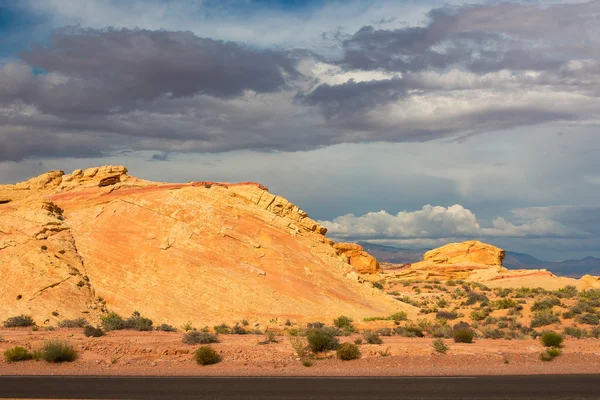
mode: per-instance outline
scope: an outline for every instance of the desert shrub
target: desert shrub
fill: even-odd
[[[494,305],[497,309],[507,309],[515,307],[517,304],[515,301],[509,298],[503,298],[498,300],[493,303]]]
[[[365,331],[364,333],[363,331],[363,336],[367,344],[381,344],[384,342],[383,341],[376,332],[369,331]]]
[[[378,289],[383,290],[384,288],[383,284],[380,282],[374,282],[372,283],[373,287],[374,287]]]
[[[101,318],[102,327],[107,331],[125,329],[125,322],[121,316],[114,312],[110,312],[110,313],[106,315]]]
[[[218,352],[209,346],[202,346],[196,350],[193,354],[195,360],[198,364],[203,366],[208,365],[215,364],[221,361],[221,357]]]
[[[484,339],[485,338],[496,339],[500,339],[505,337],[505,335],[503,331],[499,329],[492,329],[485,327],[482,331]]]
[[[300,337],[295,336],[289,338],[292,347],[300,359],[307,357],[307,347],[308,347],[307,343],[305,339]]]
[[[229,334],[231,331],[231,329],[227,324],[223,323],[222,324],[215,326],[214,327],[214,332],[218,334]]]
[[[61,328],[82,328],[86,326],[87,324],[87,320],[83,318],[78,318],[74,319],[67,319],[59,321],[58,326]]]
[[[182,343],[187,344],[203,344],[218,343],[218,337],[210,333],[195,331],[196,330],[185,333],[182,338]]]
[[[153,331],[153,321],[147,318],[142,317],[140,313],[135,310],[131,317],[130,317],[124,321],[124,329],[130,329],[138,331]]]
[[[556,348],[549,348],[545,350],[540,354],[540,359],[547,362],[552,360],[561,354],[561,353],[560,349]]]
[[[259,345],[266,345],[272,343],[278,343],[278,341],[276,338],[275,332],[270,331],[265,333],[265,339],[262,341],[258,342]]]
[[[458,318],[458,314],[455,312],[448,311],[444,310],[441,310],[436,313],[436,318],[439,319],[449,320],[453,320]]]
[[[16,316],[8,318],[3,324],[5,328],[22,327],[28,327],[35,326],[36,324],[32,318],[31,316],[23,315],[18,315],[20,316]]]
[[[33,356],[26,348],[19,346],[15,346],[15,347],[8,349],[4,351],[4,357],[7,362],[15,362],[27,360],[32,360]]]
[[[315,329],[322,328],[326,326],[326,324],[321,322],[312,322],[307,324],[307,329]]]
[[[354,330],[353,321],[354,320],[346,316],[341,316],[333,320],[333,322],[334,326],[338,328],[351,331]]]
[[[593,328],[590,333],[590,336],[594,338],[600,338],[600,327],[597,326]]]
[[[563,333],[565,335],[573,337],[579,339],[584,338],[588,336],[588,334],[587,330],[571,326],[569,326],[564,328]]]
[[[550,310],[555,306],[556,306],[560,305],[560,301],[558,298],[550,297],[552,298],[548,298],[534,302],[534,303],[531,307],[531,311]]]
[[[573,298],[577,296],[578,292],[576,286],[572,285],[569,285],[562,288],[555,292],[554,293],[557,297],[564,298]]]
[[[45,361],[53,363],[57,363],[68,362],[74,361],[77,357],[77,353],[75,349],[66,342],[58,340],[50,340],[45,343],[43,349],[42,347],[41,356]]]
[[[442,339],[438,339],[433,341],[433,345],[432,345],[435,351],[442,354],[446,354],[449,349],[449,348]]]
[[[433,325],[432,325],[429,332],[433,337],[438,338],[451,338],[453,335],[452,328],[447,324],[435,324]]]
[[[350,343],[342,343],[337,349],[337,357],[344,361],[356,359],[360,358],[360,351],[357,345]]]
[[[483,309],[479,310],[475,310],[470,313],[470,317],[472,321],[480,321],[484,320],[489,316],[489,312],[487,310]]]
[[[414,325],[408,325],[410,326],[401,327],[397,327],[395,330],[396,334],[407,337],[424,337],[425,335],[422,328]]]
[[[100,337],[105,335],[104,331],[100,328],[94,327],[89,325],[84,327],[83,334],[87,337]]]
[[[475,304],[479,302],[488,302],[489,300],[487,296],[483,293],[475,292],[469,292],[467,299],[465,302],[466,305],[471,305]]]
[[[193,323],[192,325],[191,321],[188,321],[182,325],[181,328],[183,331],[187,332],[193,329]]]
[[[599,325],[600,321],[598,315],[590,313],[588,313],[577,317],[577,320],[579,323],[591,325]]]
[[[177,330],[176,328],[168,324],[164,324],[164,323],[156,327],[157,332],[158,331],[171,332],[176,332]]]
[[[339,343],[338,339],[336,337],[336,333],[334,329],[325,327],[321,328],[316,328],[307,330],[307,335],[306,335],[310,349],[314,352],[322,352],[328,350],[334,350],[338,347]]]
[[[383,327],[385,328],[380,328],[375,331],[376,334],[383,336],[391,336],[392,334],[392,329],[388,327]]]
[[[239,335],[248,334],[248,332],[244,327],[237,323],[236,322],[231,330],[231,333],[234,334]]]
[[[559,317],[551,311],[547,309],[543,309],[542,311],[535,312],[532,319],[531,323],[531,327],[539,327],[548,325],[560,322]]]
[[[359,338],[358,338],[354,340],[354,344],[359,345],[361,345],[363,343],[363,339]]]
[[[559,333],[552,331],[545,331],[547,332],[543,332],[540,338],[541,341],[545,347],[559,347],[562,343],[564,339],[563,338]]]
[[[453,328],[453,338],[456,343],[472,343],[474,336],[474,331],[470,328],[468,324],[464,323],[458,323]]]

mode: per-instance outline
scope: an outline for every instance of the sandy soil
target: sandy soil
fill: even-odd
[[[192,361],[192,353],[198,346],[181,344],[182,333],[120,331],[112,332],[101,338],[87,338],[78,330],[61,329],[50,332],[43,331],[34,332],[28,329],[0,329],[4,341],[0,342],[0,352],[17,345],[34,350],[40,348],[46,339],[65,339],[78,349],[80,356],[76,362],[55,365],[40,361],[8,363],[2,359],[0,363],[0,375],[92,375],[219,376],[430,376],[600,373],[600,339],[566,339],[563,354],[551,362],[543,362],[538,358],[543,346],[536,340],[503,340],[481,339],[472,344],[456,344],[449,340],[445,341],[451,349],[445,355],[434,353],[431,338],[384,337],[383,345],[360,345],[362,356],[360,360],[344,361],[336,360],[334,351],[313,360],[313,367],[304,367],[296,356],[287,337],[278,336],[279,343],[264,345],[257,344],[265,337],[256,335],[220,335],[221,343],[211,345],[222,354],[222,363],[203,367]],[[340,338],[342,342],[352,341],[360,335]],[[381,356],[387,349],[390,355]]]

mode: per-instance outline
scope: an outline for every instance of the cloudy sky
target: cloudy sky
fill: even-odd
[[[429,0],[366,0],[344,1],[310,0],[0,0],[0,183],[13,183],[52,169],[70,170],[104,164],[125,164],[133,175],[152,180],[177,181],[202,180],[257,181],[296,203],[329,228],[329,237],[345,240],[365,240],[402,247],[430,248],[448,242],[476,238],[547,260],[600,256],[600,0],[447,1]]]

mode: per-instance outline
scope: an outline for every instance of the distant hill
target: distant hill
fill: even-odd
[[[557,275],[578,278],[586,274],[600,276],[600,258],[591,257],[586,257],[579,260],[569,260],[557,262],[543,261],[536,258],[528,254],[515,252],[507,251],[503,264],[506,268],[513,269],[546,269]],[[398,264],[414,263],[422,260],[424,253],[431,249],[407,249],[381,245],[373,244],[366,242],[358,242],[362,247],[380,261]]]

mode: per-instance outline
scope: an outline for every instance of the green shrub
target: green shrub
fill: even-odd
[[[451,338],[453,335],[452,327],[447,324],[440,324],[436,323],[430,327],[429,332],[433,337],[438,338]]]
[[[45,343],[41,353],[41,357],[46,361],[53,363],[57,363],[68,362],[74,361],[77,357],[77,353],[75,349],[66,342],[58,340],[52,340]]]
[[[131,317],[130,317],[124,321],[124,329],[130,329],[138,331],[153,331],[153,321],[147,318],[142,317],[139,312],[135,311],[134,312]]]
[[[354,320],[346,316],[341,316],[335,319],[334,319],[333,323],[335,327],[346,330],[350,330],[350,331],[354,330],[353,321]]]
[[[308,354],[307,353],[307,343],[305,339],[297,336],[293,336],[295,337],[290,337],[290,343],[299,358],[302,359],[306,358]]]
[[[372,285],[376,288],[382,290],[384,289],[384,287],[382,283],[378,282],[373,282]]]
[[[104,331],[100,328],[94,327],[89,325],[84,328],[83,333],[86,337],[100,337],[105,335]]]
[[[548,298],[534,302],[534,303],[531,308],[531,311],[550,310],[555,306],[556,306],[560,305],[560,301],[558,298],[550,297],[552,298]]]
[[[238,323],[235,323],[231,331],[232,334],[241,335],[248,334],[248,331],[242,326]]]
[[[218,337],[210,333],[204,332],[195,331],[191,331],[184,334],[181,341],[185,344],[203,344],[218,343]]]
[[[590,313],[588,313],[577,317],[577,320],[579,323],[591,325],[599,325],[600,321],[598,315]]]
[[[507,309],[515,307],[517,304],[515,301],[509,298],[503,298],[498,300],[493,303],[494,305],[497,309]]]
[[[59,321],[58,326],[61,328],[82,328],[86,326],[87,324],[87,320],[83,318],[79,318],[75,319],[67,319]]]
[[[424,337],[423,329],[417,326],[413,325],[409,325],[409,326],[402,327],[398,327],[394,330],[398,335],[408,337]]]
[[[442,339],[438,339],[433,342],[433,347],[435,351],[442,354],[446,354],[449,349],[449,348]]]
[[[453,320],[458,318],[458,314],[455,312],[448,311],[444,310],[441,310],[436,313],[436,318],[439,319],[449,320]]]
[[[474,292],[470,292],[467,299],[465,303],[465,305],[472,305],[478,302],[488,302],[489,300],[487,296],[485,294],[481,293]]]
[[[467,324],[463,323],[458,323],[453,328],[453,336],[454,342],[459,343],[472,343],[474,336],[474,332]]]
[[[222,324],[215,326],[214,325],[214,329],[215,333],[220,334],[229,334],[231,331],[231,329],[227,324],[223,323]]]
[[[266,345],[272,343],[278,343],[278,341],[276,338],[275,332],[271,331],[265,333],[265,339],[262,341],[258,342],[259,345]]]
[[[338,347],[337,352],[337,357],[342,360],[346,361],[360,358],[360,352],[358,346],[354,344],[350,343],[343,343]]]
[[[27,360],[32,360],[33,356],[26,348],[19,346],[15,346],[15,347],[8,349],[4,351],[4,357],[7,362],[15,362]]]
[[[552,348],[548,348],[540,354],[540,359],[547,362],[552,360],[561,354],[561,353],[560,349],[551,347]]]
[[[359,338],[358,338],[354,340],[354,344],[359,345],[361,345],[363,343],[363,339]]]
[[[195,360],[198,364],[203,366],[208,365],[215,364],[221,361],[221,357],[219,353],[209,346],[202,346],[195,351],[193,355]]]
[[[537,327],[546,326],[551,324],[560,322],[559,317],[551,311],[547,309],[543,309],[542,311],[535,312],[532,319],[531,323],[531,327]]]
[[[22,327],[28,327],[35,326],[36,324],[32,318],[33,317],[25,315],[21,315],[19,316],[11,317],[6,320],[3,324],[5,328]]]
[[[367,344],[382,344],[383,340],[381,339],[377,333],[370,331],[365,331],[364,333],[363,331],[363,336]]]
[[[102,317],[101,320],[102,327],[107,331],[125,329],[125,322],[121,316],[114,312],[110,312],[110,313]]]
[[[191,321],[188,321],[182,325],[181,328],[183,331],[187,332],[193,329],[193,323],[192,325]]]
[[[330,328],[324,327],[322,328],[311,329],[307,330],[306,335],[310,349],[314,352],[322,352],[328,350],[334,350],[338,347],[339,343],[334,330]]]
[[[564,339],[563,338],[559,333],[552,331],[545,331],[547,332],[543,332],[540,339],[545,347],[559,347],[562,343]]]
[[[168,324],[164,324],[164,323],[156,327],[157,332],[158,331],[171,332],[176,332],[177,330],[176,328]]]
[[[481,310],[475,310],[470,313],[470,317],[472,321],[480,321],[484,320],[489,316],[489,312],[487,310],[483,309]]]
[[[499,329],[491,329],[486,327],[482,332],[484,338],[496,339],[500,339],[505,337],[505,335],[503,331]]]
[[[565,335],[573,337],[579,339],[583,338],[588,337],[588,333],[587,330],[571,326],[569,326],[564,328],[563,333]]]

